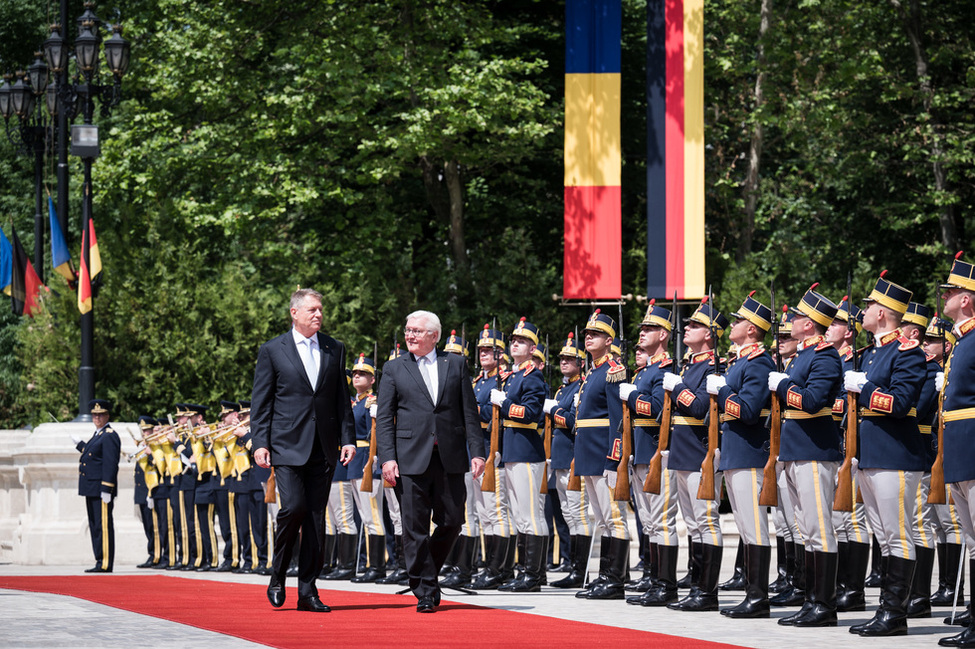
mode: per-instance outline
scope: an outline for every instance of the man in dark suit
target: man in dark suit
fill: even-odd
[[[476,480],[484,470],[482,433],[469,371],[464,357],[435,350],[442,331],[439,317],[427,311],[418,311],[408,315],[404,337],[411,354],[386,362],[377,407],[377,448],[384,479],[394,485],[402,479],[401,507],[405,555],[410,586],[418,600],[418,612],[433,612],[440,601],[438,574],[463,524],[465,499],[464,473],[469,469]],[[431,516],[437,528],[429,534]]]
[[[299,289],[292,295],[290,310],[294,328],[262,345],[258,355],[253,385],[251,429],[255,462],[262,467],[274,466],[280,500],[268,597],[273,606],[281,607],[285,600],[285,578],[299,530],[301,534],[298,561],[298,610],[325,612],[331,610],[319,600],[315,581],[323,565],[326,503],[336,462],[349,463],[356,451],[351,403],[345,381],[345,346],[340,341],[319,332],[322,320],[321,294],[309,289]]]
[[[113,509],[117,488],[118,465],[120,458],[120,438],[109,424],[111,405],[108,400],[94,399],[88,405],[96,431],[86,443],[77,438],[72,438],[81,454],[79,461],[79,495],[85,496],[89,528],[96,565],[84,571],[89,573],[112,572],[114,559],[115,547]]]

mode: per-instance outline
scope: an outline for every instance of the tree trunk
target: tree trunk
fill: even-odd
[[[449,233],[452,252],[459,282],[465,283],[469,280],[470,268],[464,232],[463,218],[464,214],[463,189],[460,174],[459,164],[454,160],[450,160],[444,163],[444,180],[446,184],[449,201],[449,219],[450,224]]]
[[[928,58],[921,41],[921,22],[919,0],[910,0],[909,9],[899,0],[889,0],[900,15],[914,55],[916,73],[923,105],[923,112],[928,116],[927,121],[930,128],[930,140],[931,162],[935,183],[935,187],[938,193],[948,193],[947,176],[943,161],[944,149],[941,132],[943,126],[932,108],[934,91],[929,69]],[[939,220],[942,244],[952,251],[959,249],[955,219],[955,211],[952,205],[943,204],[939,212]]]

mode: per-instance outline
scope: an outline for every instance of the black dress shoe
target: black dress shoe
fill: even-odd
[[[251,574],[255,571],[249,566],[244,566],[231,570],[235,574]]]
[[[161,562],[156,563],[151,566],[152,569],[167,569],[168,567],[168,563],[163,561],[159,561]]]
[[[85,570],[84,573],[107,573],[111,572],[111,569],[104,569],[99,566],[95,566]]]
[[[205,563],[200,566],[194,569],[198,572],[207,572],[212,570],[211,565]]]
[[[419,599],[416,609],[418,613],[433,613],[436,609],[436,605],[433,598],[426,597]]]
[[[225,560],[218,566],[214,569],[218,572],[228,572],[232,571],[234,567],[231,561]]]
[[[316,612],[320,613],[329,612],[331,609],[327,606],[323,604],[317,595],[311,595],[299,599],[297,605],[297,610],[301,611]]]
[[[270,576],[271,572],[270,569],[265,566],[259,566],[254,572],[259,575],[264,576]]]
[[[180,563],[177,563],[170,565],[165,568],[167,570],[181,570],[182,568],[182,564]]]
[[[150,568],[154,566],[154,562],[152,558],[148,558],[146,561],[136,566],[138,568]]]
[[[297,567],[293,567],[288,569],[287,573],[286,573],[288,577],[297,577],[298,575],[298,569]]]
[[[273,607],[280,608],[285,603],[285,589],[284,584],[277,584],[272,582],[272,584],[268,586],[267,595],[269,601]]]

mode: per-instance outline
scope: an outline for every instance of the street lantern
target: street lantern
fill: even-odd
[[[51,34],[49,38],[44,41],[43,47],[46,59],[49,67],[53,72],[58,73],[67,68],[69,54],[68,50],[64,45],[64,41],[60,34],[60,25],[56,24],[51,25]]]
[[[29,85],[25,83],[26,73],[22,71],[18,71],[16,75],[18,78],[11,89],[11,102],[13,113],[22,118],[26,119],[30,117],[33,111],[34,105],[34,95]]]
[[[130,57],[130,45],[122,36],[122,26],[118,24],[113,26],[113,34],[104,44],[105,55],[107,64],[112,73],[119,79],[125,74],[129,65]]]
[[[77,64],[87,79],[90,79],[95,71],[98,60],[98,52],[99,40],[94,31],[94,23],[89,20],[85,24],[80,34],[75,40],[75,49]]]
[[[58,86],[56,78],[52,78],[46,89],[45,95],[47,110],[52,117],[56,117],[58,113]]]
[[[10,118],[13,114],[11,95],[11,81],[12,77],[9,73],[4,75],[3,81],[0,85],[0,115],[6,120]]]
[[[35,52],[35,60],[28,68],[28,76],[33,93],[38,96],[45,91],[48,81],[48,66],[44,63],[41,52]]]

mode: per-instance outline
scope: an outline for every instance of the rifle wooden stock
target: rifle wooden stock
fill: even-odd
[[[709,402],[708,443],[708,449],[701,467],[702,474],[697,495],[698,500],[715,500],[715,470],[714,461],[719,442],[719,436],[720,418],[717,399],[717,395],[710,395]]]
[[[780,448],[781,424],[781,401],[776,393],[772,393],[770,406],[771,414],[769,458],[763,470],[763,485],[759,497],[759,506],[777,506],[777,485],[776,464]]]
[[[617,469],[616,484],[614,490],[614,501],[628,501],[630,496],[629,467],[629,459],[632,454],[632,422],[630,410],[628,405],[624,402],[622,414],[621,447],[621,457]]]
[[[276,502],[276,483],[274,469],[272,466],[270,476],[266,483],[264,499],[264,504],[272,504]]]
[[[495,464],[499,446],[500,424],[500,406],[493,406],[491,428],[490,449],[486,463],[481,486],[482,492],[492,492],[496,491],[496,468]]]
[[[857,401],[857,393],[847,392],[846,412],[845,457],[839,469],[837,486],[833,505],[834,511],[852,511],[854,506],[852,463],[857,453],[858,422]]]
[[[647,477],[642,488],[645,493],[660,494],[662,474],[662,453],[668,449],[673,407],[672,397],[670,392],[665,391],[663,400],[657,450],[650,460]]]
[[[544,449],[546,462],[543,468],[543,478],[539,494],[548,494],[548,469],[551,458],[552,432],[552,416],[547,413],[544,417]]]
[[[931,468],[930,488],[927,502],[930,504],[946,504],[946,491],[944,477],[944,425],[940,406],[939,408],[938,415],[938,428],[937,432],[938,444],[938,448],[936,458]]]
[[[371,426],[371,431],[369,449],[369,457],[363,470],[363,474],[360,486],[360,492],[372,492],[374,461],[377,452],[376,419],[372,417]]]
[[[570,462],[570,472],[567,484],[566,491],[576,491],[578,492],[582,490],[582,484],[581,477],[575,474],[574,459]]]

